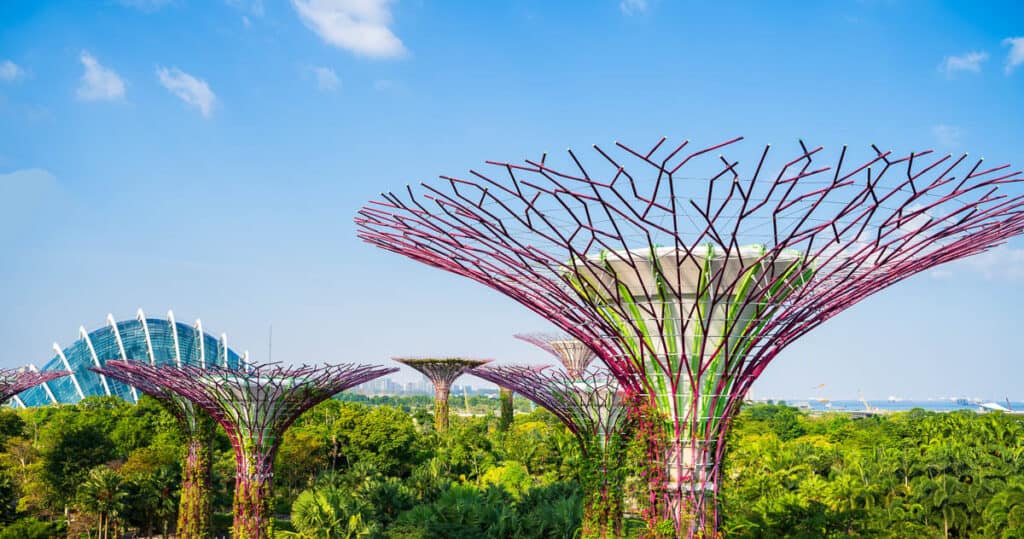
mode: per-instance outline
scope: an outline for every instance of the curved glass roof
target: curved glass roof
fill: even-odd
[[[81,338],[65,349],[54,344],[56,356],[49,360],[41,370],[73,371],[73,375],[58,379],[27,390],[12,399],[12,405],[29,407],[57,403],[76,403],[88,396],[114,395],[131,402],[138,401],[138,392],[132,387],[88,370],[89,367],[102,365],[108,360],[136,360],[158,365],[166,364],[208,366],[216,365],[238,368],[246,364],[246,358],[227,347],[226,336],[216,337],[204,332],[200,320],[193,326],[174,321],[173,313],[168,313],[168,319],[146,318],[141,310],[135,320],[116,321],[109,315],[107,326],[87,333],[83,327],[80,331]]]

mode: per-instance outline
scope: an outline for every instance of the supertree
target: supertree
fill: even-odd
[[[10,399],[16,398],[17,394],[28,389],[71,374],[69,371],[52,371],[40,372],[33,369],[0,369],[0,403],[4,403]]]
[[[514,391],[508,388],[499,386],[499,407],[500,405],[499,415],[498,430],[503,432],[508,430],[514,421]]]
[[[687,142],[667,146],[664,139],[641,151],[616,142],[615,149],[597,148],[588,166],[571,149],[563,166],[549,163],[546,155],[520,164],[488,161],[492,172],[472,171],[468,179],[443,176],[441,181],[370,202],[356,216],[360,237],[371,244],[482,283],[518,301],[595,351],[626,390],[639,392],[660,418],[661,436],[651,444],[653,465],[662,467],[662,474],[649,474],[654,499],[680,535],[715,535],[719,524],[718,489],[726,431],[747,390],[772,359],[796,339],[867,296],[919,272],[998,246],[1024,229],[1023,197],[1002,192],[1022,178],[1007,165],[987,168],[962,156],[934,156],[930,150],[900,155],[871,146],[866,158],[856,160],[844,145],[832,165],[819,166],[823,148],[798,144],[795,154],[776,159],[769,146],[757,150],[748,166],[720,153],[738,146],[741,137],[690,152]]]
[[[398,362],[408,366],[420,372],[430,380],[435,390],[435,412],[434,416],[435,430],[439,432],[447,431],[449,424],[449,410],[448,403],[451,386],[454,381],[469,369],[481,366],[492,360],[486,359],[456,358],[392,358]]]
[[[225,429],[235,453],[236,463],[233,536],[237,539],[268,538],[273,536],[270,500],[274,458],[286,430],[303,412],[341,391],[397,370],[393,368],[347,364],[337,365],[287,367],[276,364],[253,365],[246,369],[234,370],[215,366],[203,368],[190,365],[158,367],[135,361],[108,361],[105,366],[111,377],[134,385],[145,392],[172,393],[186,399],[209,414]]]
[[[534,345],[544,350],[558,359],[571,377],[579,377],[583,374],[596,356],[591,348],[580,341],[567,336],[539,333],[515,334],[516,338]]]
[[[185,539],[199,539],[212,536],[212,442],[216,426],[212,417],[189,400],[170,389],[133,370],[123,368],[124,361],[107,361],[103,368],[91,367],[94,372],[129,385],[154,398],[166,410],[175,417],[187,438],[187,444],[183,461],[176,536]]]
[[[579,443],[582,459],[580,481],[584,491],[584,508],[582,536],[586,538],[608,538],[622,536],[623,493],[626,470],[622,465],[628,440],[628,419],[624,397],[617,382],[605,372],[593,371],[571,375],[562,371],[531,366],[490,366],[473,369],[469,373],[496,384],[500,387],[512,389],[553,414],[563,422]]]

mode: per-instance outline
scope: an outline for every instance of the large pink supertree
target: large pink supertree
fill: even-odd
[[[155,395],[170,392],[186,399],[209,414],[225,429],[235,453],[236,467],[232,536],[237,539],[261,539],[273,537],[273,522],[270,504],[274,457],[288,427],[306,410],[344,390],[398,370],[394,368],[351,364],[287,367],[276,364],[253,365],[237,370],[219,367],[177,366],[156,366],[136,361],[107,361],[103,369],[107,375]]]
[[[924,151],[899,155],[873,146],[859,159],[844,147],[822,166],[823,149],[799,143],[792,154],[777,159],[770,147],[758,148],[747,163],[723,154],[741,146],[741,137],[691,151],[687,142],[667,146],[665,138],[643,150],[616,143],[613,149],[596,147],[588,163],[572,149],[560,165],[545,156],[520,163],[488,161],[489,169],[387,194],[361,209],[356,218],[360,237],[373,245],[474,280],[513,298],[591,348],[625,389],[638,392],[658,417],[659,429],[639,429],[651,436],[652,462],[662,473],[650,473],[652,498],[680,536],[716,536],[720,520],[717,493],[727,430],[747,391],[771,360],[798,338],[869,295],[920,272],[998,246],[1024,229],[1024,200],[1018,192],[1006,192],[1022,179],[1007,166],[985,167],[982,162]]]
[[[554,414],[576,438],[581,452],[581,465],[578,471],[583,492],[584,502],[581,536],[585,539],[608,539],[622,536],[624,490],[627,470],[622,464],[626,457],[630,423],[626,408],[627,404],[617,382],[605,372],[597,371],[573,373],[543,367],[510,365],[512,366],[488,366],[472,369],[468,373],[514,391]]]
[[[0,369],[0,403],[3,403],[17,396],[17,394],[28,389],[71,374],[69,371],[48,371],[40,372],[33,369]]]

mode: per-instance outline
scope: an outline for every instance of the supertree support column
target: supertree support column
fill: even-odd
[[[584,494],[584,506],[582,538],[609,538],[622,537],[623,495],[627,471],[622,464],[629,435],[626,405],[617,382],[605,372],[586,372],[576,376],[560,371],[526,366],[494,366],[472,369],[469,373],[494,383],[500,387],[512,389],[557,416],[575,436],[581,449],[582,465],[579,475]]]
[[[341,391],[398,370],[394,368],[345,364],[339,365],[287,367],[276,364],[253,365],[243,370],[233,370],[215,366],[204,368],[189,365],[159,367],[135,361],[109,361],[104,367],[119,379],[146,380],[149,386],[174,393],[206,412],[225,429],[236,455],[236,480],[233,506],[234,520],[232,535],[235,539],[273,538],[273,524],[270,503],[274,458],[285,431],[303,412]],[[143,385],[138,388],[146,392],[147,386]]]
[[[719,524],[717,493],[726,431],[748,388],[774,357],[796,339],[862,299],[913,274],[998,246],[1024,229],[1019,172],[1009,172],[1009,166],[983,167],[982,162],[924,151],[900,156],[872,145],[863,159],[842,148],[826,166],[818,163],[824,150],[799,143],[794,154],[777,159],[769,147],[757,149],[745,163],[722,154],[742,145],[739,137],[694,151],[661,140],[641,151],[616,143],[614,150],[597,147],[588,165],[571,149],[562,165],[550,163],[546,156],[519,164],[489,161],[491,169],[387,194],[361,209],[356,217],[360,237],[371,244],[482,283],[518,301],[592,349],[626,390],[639,392],[660,418],[661,428],[639,430],[659,435],[661,474],[650,474],[652,491],[679,536],[714,536]]]
[[[429,379],[435,388],[435,403],[434,425],[437,432],[446,432],[449,425],[449,408],[448,403],[450,390],[454,381],[469,369],[481,366],[492,361],[488,359],[454,358],[392,358],[397,362],[415,369]]]
[[[503,432],[508,430],[514,421],[514,391],[504,387],[499,387],[500,414],[498,426],[498,430]]]
[[[49,371],[41,372],[30,369],[0,369],[0,403],[4,403],[13,398],[17,401],[17,395],[22,392],[28,389],[71,374],[69,371]]]
[[[516,338],[534,345],[544,350],[558,359],[571,377],[581,377],[596,356],[593,350],[585,344],[568,336],[535,333],[533,334],[515,334]]]
[[[108,361],[105,368],[90,367],[92,371],[129,385],[156,399],[166,410],[176,418],[187,439],[183,461],[176,536],[185,539],[200,539],[212,536],[212,441],[216,425],[210,414],[195,406],[191,401],[169,389],[131,371],[119,368],[118,362]]]

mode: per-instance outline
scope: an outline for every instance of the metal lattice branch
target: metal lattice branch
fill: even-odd
[[[386,195],[361,209],[356,218],[360,237],[373,245],[475,280],[518,301],[593,349],[625,388],[643,392],[664,418],[667,441],[664,459],[668,479],[665,502],[680,534],[715,534],[718,520],[716,497],[725,430],[751,384],[775,356],[796,339],[871,294],[929,268],[989,249],[1024,231],[1024,197],[1004,192],[1022,179],[1006,165],[985,169],[982,162],[924,151],[899,156],[872,146],[866,158],[854,159],[844,146],[832,162],[821,165],[823,150],[800,143],[794,155],[779,158],[766,146],[747,163],[719,154],[739,145],[740,137],[690,152],[687,142],[669,148],[664,139],[642,151],[618,143],[611,151],[595,146],[594,158],[586,164],[571,150],[563,166],[550,165],[546,156],[522,163],[488,162],[491,171],[472,171],[468,178],[443,177],[441,182]]]
[[[41,372],[30,370],[0,369],[0,402],[5,402],[25,390],[71,374],[70,372],[62,371],[51,371]]]
[[[558,359],[571,377],[578,378],[582,377],[587,368],[596,356],[591,348],[580,341],[564,335],[537,333],[517,334],[513,337],[534,345],[542,349]]]
[[[429,379],[435,388],[435,431],[442,432],[447,430],[449,423],[448,402],[451,387],[455,380],[468,370],[488,363],[493,360],[487,359],[457,358],[405,358],[392,358],[397,362],[415,369]]]
[[[165,398],[168,391],[185,398],[208,413],[225,429],[236,453],[235,522],[233,533],[236,538],[267,537],[272,535],[269,491],[271,484],[273,461],[285,430],[306,410],[339,392],[386,374],[396,372],[396,368],[346,364],[339,365],[287,367],[275,364],[255,365],[245,370],[231,370],[218,367],[203,368],[189,365],[178,367],[158,367],[135,361],[110,361],[104,366],[112,377],[131,383],[144,392],[154,391],[158,397]]]
[[[613,436],[620,434],[627,415],[622,393],[617,381],[606,373],[595,371],[585,372],[581,377],[574,377],[565,372],[545,367],[507,365],[475,368],[468,373],[493,383],[501,387],[510,389],[549,411],[561,420],[572,433],[584,442],[584,452],[593,440],[603,445]]]

